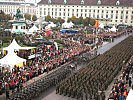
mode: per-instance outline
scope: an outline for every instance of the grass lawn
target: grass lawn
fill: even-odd
[[[62,44],[58,43],[57,42],[58,46],[59,49],[65,48],[64,47]]]
[[[3,46],[0,47],[3,48],[9,46],[9,44],[7,43],[3,43]]]

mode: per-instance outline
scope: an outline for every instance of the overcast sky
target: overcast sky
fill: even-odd
[[[36,1],[37,3],[41,1],[41,0],[26,0],[24,1],[31,2],[35,2]]]

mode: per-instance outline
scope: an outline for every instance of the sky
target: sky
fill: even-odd
[[[41,0],[26,0],[24,1],[31,2],[35,2],[36,1],[37,3],[41,1]]]

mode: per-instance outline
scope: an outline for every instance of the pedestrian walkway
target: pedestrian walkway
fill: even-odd
[[[117,44],[129,36],[129,35],[132,35],[132,33],[131,33],[128,35],[125,35],[115,39],[114,42],[108,43],[107,43],[101,47],[97,49],[97,54],[102,54]]]

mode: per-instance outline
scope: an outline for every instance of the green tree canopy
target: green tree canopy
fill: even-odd
[[[65,22],[64,19],[63,20],[60,16],[59,18],[58,16],[57,21],[58,22],[61,24]]]
[[[5,14],[1,9],[0,14],[0,21],[3,22],[7,21],[12,19],[12,18],[9,14]]]
[[[96,22],[96,20],[95,19],[91,19],[90,21],[90,25],[94,26]]]
[[[24,16],[26,20],[31,20],[31,15],[27,13],[24,15]]]
[[[36,15],[33,15],[32,18],[33,21],[36,21],[37,19]]]
[[[52,21],[52,19],[50,15],[47,15],[45,18],[45,19],[47,22]]]

